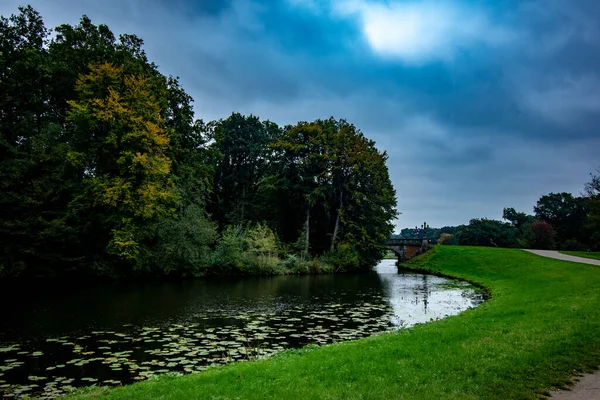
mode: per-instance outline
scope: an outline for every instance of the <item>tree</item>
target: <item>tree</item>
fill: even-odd
[[[504,208],[503,213],[503,219],[509,221],[517,231],[516,246],[522,248],[531,248],[535,240],[532,230],[532,225],[535,221],[533,216],[527,214],[522,212],[518,212],[513,208]]]
[[[387,154],[378,152],[373,141],[366,139],[362,133],[344,120],[337,121],[332,118],[327,120],[318,120],[311,123],[303,122],[286,128],[283,137],[274,144],[274,148],[282,153],[282,188],[291,199],[301,199],[305,215],[304,221],[295,220],[296,237],[301,233],[305,239],[305,253],[311,250],[315,255],[337,250],[338,245],[345,243],[358,254],[362,266],[372,265],[379,257],[385,243],[393,228],[390,222],[396,215],[395,204],[395,193],[390,181],[386,165]],[[302,214],[296,203],[296,215]]]
[[[287,126],[281,138],[273,143],[272,147],[280,157],[279,163],[280,171],[279,199],[283,203],[280,207],[297,217],[293,225],[289,223],[282,233],[287,240],[293,241],[294,236],[303,236],[305,240],[303,255],[308,256],[312,243],[323,243],[322,239],[314,238],[317,233],[315,227],[319,221],[314,218],[316,213],[326,214],[330,211],[326,200],[327,196],[326,191],[331,190],[331,186],[328,182],[330,176],[330,168],[324,156],[325,148],[323,127],[318,123],[311,123],[301,122],[294,126]],[[321,224],[325,219],[324,215],[320,218]],[[311,225],[311,213],[313,213],[313,220]]]
[[[588,232],[589,241],[588,242],[591,248],[595,250],[600,249],[600,170],[597,170],[598,175],[594,174],[590,174],[591,180],[585,184],[585,200],[588,212],[587,218],[585,222],[586,231]]]
[[[365,138],[360,134],[359,144],[355,149],[356,158],[348,182],[348,197],[347,206],[342,215],[344,242],[355,245],[360,257],[361,265],[372,266],[377,262],[385,249],[384,244],[393,230],[392,220],[397,216],[395,191],[391,183],[386,163],[388,157],[385,151],[381,153],[376,149],[374,142]]]
[[[94,263],[88,256],[98,253],[98,227],[95,223],[96,214],[89,207],[82,169],[76,166],[89,160],[90,155],[77,150],[88,138],[75,135],[72,122],[67,120],[69,102],[77,99],[76,80],[89,72],[89,64],[112,61],[131,72],[136,71],[159,82],[162,78],[153,65],[148,64],[141,48],[142,41],[131,35],[123,35],[118,42],[106,25],[95,26],[85,15],[78,26],[63,25],[55,29],[56,34],[51,40],[39,14],[30,7],[19,7],[20,14],[5,18],[0,16],[0,85],[4,94],[0,99],[0,203],[0,263],[4,274],[46,276],[64,272],[82,271]],[[75,241],[81,246],[72,246]]]
[[[73,148],[67,156],[73,166],[79,169],[87,188],[86,192],[93,200],[93,206],[103,214],[100,222],[110,232],[107,247],[108,253],[132,263],[135,269],[142,268],[143,252],[143,242],[146,238],[147,228],[164,216],[173,215],[177,199],[170,173],[171,162],[167,156],[169,138],[165,129],[165,121],[161,116],[160,100],[152,93],[151,80],[145,77],[124,72],[124,68],[106,63],[90,67],[91,72],[80,77],[76,89],[79,95],[79,100],[68,102],[72,108],[67,119],[74,124]]]
[[[153,232],[148,235],[155,237],[156,242],[151,250],[150,255],[143,261],[147,269],[151,268],[155,274],[162,274],[189,277],[197,277],[209,274],[212,263],[212,250],[216,245],[218,237],[215,223],[207,218],[204,208],[196,204],[191,204],[181,209],[176,218],[166,216],[160,219]]]
[[[586,200],[580,197],[576,198],[570,193],[562,192],[564,193],[551,193],[540,198],[534,208],[536,220],[548,222],[553,228],[560,248],[568,241],[577,242],[587,242],[588,235],[584,230],[584,226],[587,212],[586,207]]]
[[[454,236],[454,235],[447,233],[442,233],[440,236],[440,237],[437,242],[438,244],[443,245],[452,245],[456,244],[456,240]]]
[[[517,212],[514,208],[503,208],[503,219],[509,221],[515,228],[520,229],[524,224],[533,222],[533,217],[522,212]]]
[[[48,32],[40,15],[29,6],[19,8],[20,13],[7,18],[0,16],[0,85],[2,92],[0,99],[0,271],[0,275],[16,276],[26,271],[33,275],[50,274],[53,267],[61,262],[63,268],[70,268],[70,262],[78,257],[70,243],[77,235],[67,224],[65,211],[69,187],[63,164],[66,152],[66,146],[59,118],[54,111],[51,94],[53,82],[47,46]]]
[[[516,239],[518,231],[510,224],[495,220],[483,218],[479,219],[471,219],[468,225],[459,226],[455,237],[460,245],[473,245],[499,247],[514,247],[516,244]]]
[[[324,256],[340,270],[371,266],[380,256],[392,228],[390,221],[396,216],[395,195],[386,166],[387,154],[378,151],[374,143],[347,121],[331,119],[303,122],[281,129],[274,123],[234,113],[224,120],[205,123],[194,119],[192,99],[181,87],[177,78],[163,76],[146,57],[141,39],[133,35],[116,35],[105,25],[96,25],[85,15],[77,25],[60,25],[50,38],[39,14],[30,7],[21,7],[20,14],[0,19],[0,133],[0,275],[51,276],[63,273],[117,276],[143,274],[197,276],[209,273],[208,269],[247,272],[258,265],[259,272],[278,271],[276,247],[296,248],[300,240],[306,259]],[[245,257],[232,256],[241,242]]]
[[[210,209],[211,213],[217,221],[221,230],[226,224],[242,225],[247,221],[256,221],[260,219],[257,199],[261,180],[265,177],[267,168],[270,161],[269,145],[273,139],[279,135],[279,128],[269,121],[261,122],[259,118],[251,115],[247,117],[237,113],[233,113],[228,118],[217,122],[214,128],[214,140],[212,148],[218,156],[215,160],[214,171],[214,186]]]
[[[555,249],[555,244],[554,239],[555,235],[554,231],[551,225],[544,221],[536,221],[531,225],[532,238],[531,243],[531,247],[537,249]]]

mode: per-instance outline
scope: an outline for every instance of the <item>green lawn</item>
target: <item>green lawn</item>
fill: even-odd
[[[600,252],[591,252],[571,251],[560,251],[559,253],[575,256],[593,259],[600,260]]]
[[[322,347],[289,352],[265,361],[240,363],[192,375],[177,377],[166,376],[117,389],[102,389],[80,394],[78,399],[104,395],[110,399],[235,399],[532,399],[537,399],[547,388],[564,385],[575,371],[589,369],[600,364],[600,267],[547,259],[518,250],[448,246],[439,246],[409,263],[412,267],[460,277],[485,286],[493,297],[484,305],[447,319],[365,339]]]
[[[384,259],[394,259],[394,260],[398,259],[398,257],[394,252],[390,251],[389,251],[384,255]]]

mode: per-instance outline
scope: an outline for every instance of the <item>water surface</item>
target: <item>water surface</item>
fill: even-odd
[[[51,399],[80,386],[125,384],[167,372],[190,373],[224,363],[261,358],[282,350],[313,344],[320,345],[363,337],[457,314],[482,302],[484,295],[466,283],[423,274],[397,273],[393,260],[383,260],[372,274],[348,275],[284,276],[228,280],[195,280],[176,283],[120,284],[81,287],[46,285],[24,288],[5,288],[0,295],[0,395],[6,397],[36,394]]]

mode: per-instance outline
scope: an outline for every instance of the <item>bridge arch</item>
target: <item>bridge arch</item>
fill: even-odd
[[[398,262],[402,263],[415,256],[424,253],[429,247],[429,242],[427,238],[418,239],[420,238],[411,239],[399,238],[395,238],[393,239],[389,239],[386,243],[386,248],[390,250],[396,254],[398,258]]]

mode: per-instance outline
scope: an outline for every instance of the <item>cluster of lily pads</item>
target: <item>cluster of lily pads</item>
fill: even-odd
[[[441,278],[398,277],[384,274],[382,280],[394,297],[382,298],[380,293],[363,292],[351,300],[342,297],[335,301],[314,297],[315,303],[286,306],[278,309],[212,310],[176,323],[167,323],[150,326],[136,326],[128,324],[116,328],[97,330],[74,336],[51,337],[22,343],[0,344],[0,398],[19,398],[33,395],[43,399],[50,399],[69,393],[79,387],[92,386],[116,386],[150,378],[158,374],[171,373],[193,373],[215,366],[237,361],[261,359],[289,348],[297,348],[310,344],[323,345],[338,341],[351,340],[457,313],[483,301],[483,296],[464,283],[452,288],[442,288],[446,281]]]
[[[364,302],[357,304],[326,304],[317,309],[307,310],[300,307],[273,314],[206,315],[196,317],[193,322],[150,327],[123,326],[119,332],[112,330],[101,330],[75,337],[63,336],[25,344],[13,344],[0,348],[0,396],[6,398],[34,395],[44,398],[52,398],[69,393],[77,387],[97,385],[119,385],[150,378],[155,375],[169,372],[186,373],[201,371],[209,367],[244,360],[254,360],[267,357],[273,353],[310,344],[322,345],[338,341],[355,339],[392,328],[391,319],[391,310],[386,303],[376,304]],[[228,322],[220,326],[215,326],[215,320]]]

